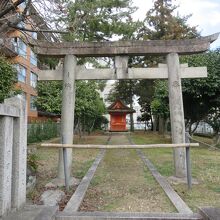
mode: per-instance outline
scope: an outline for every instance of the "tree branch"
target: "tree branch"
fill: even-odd
[[[15,10],[15,8],[24,2],[26,1],[24,0],[19,0],[17,1],[2,11],[0,13],[0,18],[1,18],[12,10]]]
[[[33,32],[48,33],[56,33],[67,34],[70,32],[65,31],[51,30],[43,29],[37,30],[31,29],[20,27],[19,27],[15,25],[10,24],[9,26],[12,28],[17,29],[21,31],[29,32]]]

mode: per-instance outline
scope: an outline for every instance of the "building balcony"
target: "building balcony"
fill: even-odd
[[[1,53],[7,57],[14,57],[18,55],[17,48],[12,42],[12,38],[7,38],[3,39],[0,39],[0,53]]]

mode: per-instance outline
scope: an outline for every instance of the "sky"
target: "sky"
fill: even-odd
[[[174,3],[180,7],[176,10],[178,11],[180,15],[187,15],[192,14],[191,18],[189,18],[188,23],[190,25],[194,26],[198,26],[198,28],[197,28],[200,32],[202,36],[205,36],[213,34],[217,32],[220,32],[220,0],[174,0]],[[133,0],[133,4],[139,8],[137,12],[136,11],[133,18],[138,19],[142,20],[145,16],[146,12],[151,8],[153,4],[153,0]],[[217,47],[220,47],[220,36],[219,39],[213,43],[212,42],[211,48],[213,49]]]

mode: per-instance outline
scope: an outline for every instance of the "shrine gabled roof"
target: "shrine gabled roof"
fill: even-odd
[[[108,107],[107,108],[108,113],[115,113],[119,112],[118,113],[122,112],[127,113],[134,113],[135,111],[136,110],[129,108],[126,104],[125,106],[124,102],[119,99],[118,99]]]

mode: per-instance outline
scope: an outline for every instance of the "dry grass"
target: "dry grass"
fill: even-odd
[[[191,150],[192,177],[199,181],[199,185],[193,185],[192,191],[188,191],[185,184],[181,184],[173,186],[177,192],[190,207],[195,211],[197,210],[197,207],[208,206],[215,206],[219,207],[220,205],[220,150],[214,151],[206,148],[200,147],[202,148],[195,148]],[[166,149],[152,149],[143,151],[154,164],[162,175],[167,176],[171,176],[174,172],[173,166],[173,162],[172,150]],[[148,143],[166,143],[170,141],[169,139],[164,139],[164,142],[162,137],[152,133],[148,133],[145,135],[142,133],[135,133],[133,136],[134,141],[139,144]],[[207,138],[202,138],[204,142]]]
[[[57,177],[58,160],[59,154],[59,149],[37,148],[36,153],[38,159],[37,161],[38,165],[37,174],[37,183],[35,189],[30,192],[27,196],[31,200],[35,203],[39,203],[39,198],[42,193],[45,189],[45,185],[53,179]],[[96,156],[98,152],[97,150],[81,150],[75,149],[77,150],[73,150],[73,165],[72,172],[74,177],[81,178],[83,177],[89,168]],[[81,140],[81,143],[96,143],[94,144],[106,143],[108,137],[99,135],[101,136],[88,136],[79,140],[78,136],[74,137],[74,143],[79,143]],[[54,139],[49,142],[55,143],[59,143],[59,139]],[[37,146],[35,143],[35,148]],[[32,144],[31,147],[34,147]],[[64,190],[64,188],[61,189]]]
[[[114,150],[116,149],[107,151],[104,159],[98,168],[89,188],[83,203],[81,206],[81,210],[92,211],[118,211],[127,212],[125,211],[134,212],[175,212],[175,208],[171,204],[160,187],[155,181],[138,156],[135,150]],[[114,136],[112,139],[110,144],[128,144],[128,139],[123,136]]]
[[[139,158],[134,150],[108,150],[95,175],[92,181],[80,210],[92,211],[96,210],[103,211],[123,211],[170,212],[175,212],[175,209],[165,195],[150,173]],[[211,151],[205,148],[191,150],[192,172],[193,177],[199,181],[199,185],[193,186],[192,190],[188,191],[185,184],[181,184],[173,186],[178,193],[189,206],[194,210],[199,206],[220,206],[220,151]],[[46,149],[38,149],[37,152],[39,165],[38,172],[38,180],[36,188],[29,196],[34,200],[38,198],[40,194],[44,189],[45,184],[57,176],[58,150]],[[169,176],[173,175],[173,165],[172,150],[168,149],[149,149],[143,151],[156,167],[161,174],[165,176]],[[73,151],[73,176],[80,178],[84,176],[97,154],[99,150],[82,150],[78,149]],[[171,140],[152,132],[138,132],[131,135],[132,139],[137,144],[171,143]],[[88,136],[82,139],[75,137],[74,142],[77,143],[105,144],[108,137],[101,135]],[[118,136],[111,144],[126,144],[128,140]]]

